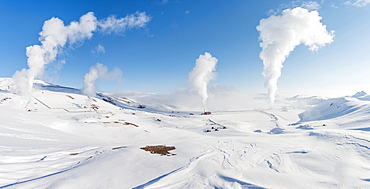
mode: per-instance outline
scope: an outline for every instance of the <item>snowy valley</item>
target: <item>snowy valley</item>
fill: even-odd
[[[147,105],[128,98],[99,94],[95,97],[88,97],[81,94],[81,90],[49,84],[38,80],[34,84],[37,89],[28,97],[12,92],[9,85],[10,79],[3,77],[0,81],[0,188],[235,188],[370,188],[370,96],[363,92],[352,96],[337,98],[308,97],[298,96],[277,101],[274,108],[265,108],[247,107],[243,110],[231,111],[214,111],[209,115],[199,115],[203,112],[183,109],[176,109],[170,104]],[[161,145],[174,148],[163,154],[151,153],[140,148]],[[253,104],[266,104],[265,98],[253,97]]]

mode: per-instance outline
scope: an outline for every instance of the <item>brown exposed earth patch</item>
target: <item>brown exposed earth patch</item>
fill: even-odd
[[[131,125],[136,127],[140,127],[139,126],[133,123],[127,122],[122,123],[125,125]]]
[[[177,154],[173,154],[168,151],[172,150],[177,149],[173,146],[158,145],[156,146],[148,146],[140,148],[141,149],[147,151],[148,151],[153,154],[167,155],[168,156],[175,155]]]
[[[126,148],[126,146],[121,146],[119,147],[115,147],[111,149],[113,150],[118,150],[116,149]]]

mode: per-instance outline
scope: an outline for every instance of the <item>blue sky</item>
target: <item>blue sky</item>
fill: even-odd
[[[277,14],[286,8],[293,8],[313,1],[301,1],[237,0],[233,1],[219,0],[156,0],[115,1],[111,0],[81,1],[32,1],[0,0],[0,59],[0,77],[11,77],[15,71],[27,68],[26,46],[41,44],[38,38],[44,22],[53,17],[59,17],[66,25],[92,10],[99,20],[112,15],[122,17],[139,11],[151,16],[151,21],[143,28],[127,30],[124,34],[117,35],[97,33],[82,43],[65,48],[54,63],[49,64],[42,79],[61,85],[82,88],[83,78],[91,66],[99,62],[111,69],[117,67],[123,71],[122,82],[98,82],[98,89],[105,91],[137,91],[159,93],[164,93],[188,87],[188,74],[194,66],[195,60],[202,54],[209,52],[218,59],[217,68],[217,78],[211,84],[230,86],[242,91],[265,92],[262,60],[258,57],[261,50],[259,36],[256,27],[261,19]],[[361,90],[370,91],[370,2],[364,0],[362,6],[356,5],[356,1],[327,0],[315,2],[319,5],[318,11],[322,18],[321,22],[335,32],[334,42],[321,48],[316,52],[310,52],[306,46],[298,46],[285,61],[281,77],[278,82],[278,92],[291,91],[332,91],[348,94]],[[104,46],[105,53],[95,53],[98,45]],[[59,60],[66,60],[63,65]]]

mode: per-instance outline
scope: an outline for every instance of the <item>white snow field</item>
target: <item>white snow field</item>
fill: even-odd
[[[167,110],[157,110],[153,107],[139,108],[140,103],[126,98],[115,98],[100,94],[95,98],[90,99],[78,90],[49,84],[39,81],[35,84],[38,89],[28,98],[11,92],[10,79],[1,78],[0,86],[0,188],[149,188],[254,188],[370,188],[370,98],[364,91],[353,96],[332,99],[298,96],[281,101],[274,109],[259,109],[247,107],[242,111],[222,111],[214,112],[210,115],[198,115],[202,112]],[[168,155],[153,154],[140,148],[154,145],[174,146],[176,150],[171,150]],[[266,104],[265,99],[255,98],[255,104]]]

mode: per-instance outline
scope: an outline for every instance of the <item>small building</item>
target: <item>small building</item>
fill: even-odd
[[[211,115],[211,112],[208,111],[201,114],[202,115]]]

